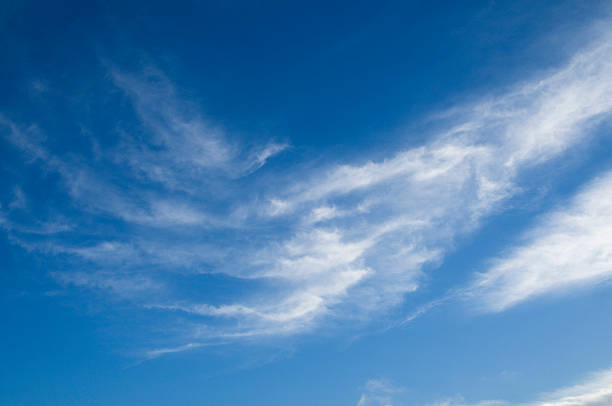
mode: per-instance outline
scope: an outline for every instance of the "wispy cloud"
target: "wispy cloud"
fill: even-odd
[[[250,147],[212,123],[162,72],[151,68],[135,74],[110,67],[109,78],[134,109],[135,125],[119,127],[121,142],[100,151],[99,161],[91,162],[46,148],[42,130],[32,126],[25,129],[0,117],[7,139],[25,154],[29,162],[59,173],[68,196],[87,224],[72,230],[72,238],[49,237],[46,241],[27,242],[45,255],[56,255],[80,271],[71,280],[66,273],[64,283],[115,292],[123,274],[140,278],[148,265],[169,278],[182,272],[218,274],[249,287],[239,295],[212,298],[181,288],[162,298],[133,299],[138,307],[188,316],[195,327],[188,342],[203,343],[210,338],[292,334],[314,328],[324,321],[343,319],[366,321],[401,303],[405,295],[419,288],[428,269],[438,265],[460,236],[476,229],[486,216],[503,208],[503,202],[520,192],[524,175],[574,148],[590,136],[590,129],[612,113],[612,45],[609,34],[595,40],[559,69],[529,80],[502,95],[457,108],[444,114],[445,129],[431,136],[425,144],[388,155],[386,159],[337,164],[305,171],[268,174],[265,183],[247,176],[288,146],[284,143],[266,142]],[[98,220],[117,222],[109,235],[87,226]],[[17,221],[4,212],[3,225]]]
[[[484,401],[476,403],[465,402],[461,397],[446,400],[429,405],[432,406],[607,406],[612,404],[612,369],[607,369],[592,374],[582,382],[573,386],[563,388],[553,392],[540,395],[533,400],[520,403],[515,403],[500,401]]]
[[[577,55],[563,68],[546,76],[523,84],[505,95],[464,108],[454,115],[452,128],[422,146],[401,152],[385,160],[357,165],[342,165],[315,171],[308,180],[295,182],[285,191],[273,193],[261,215],[293,224],[294,219],[302,219],[289,239],[252,254],[253,261],[265,267],[265,272],[256,269],[247,273],[250,278],[273,277],[284,282],[283,286],[288,292],[273,298],[275,305],[265,304],[258,309],[283,309],[273,311],[290,317],[297,331],[309,327],[319,315],[332,314],[337,317],[359,318],[382,311],[401,302],[403,295],[417,288],[425,267],[434,266],[452,246],[456,237],[474,229],[484,217],[501,207],[501,203],[518,192],[521,186],[521,177],[536,167],[560,156],[586,139],[594,125],[612,112],[611,49],[609,42],[599,41]],[[249,306],[250,311],[243,321],[260,311]]]
[[[449,399],[432,403],[426,406],[511,406],[511,404],[507,402],[501,401],[484,401],[476,403],[471,403],[467,405],[461,396],[456,396],[456,397]]]
[[[393,406],[394,402],[394,397],[399,393],[403,392],[404,389],[391,383],[385,379],[369,379],[364,386],[364,391],[361,395],[359,400],[356,406]]]
[[[293,186],[283,198],[278,197],[272,201],[272,213],[276,215],[295,211],[308,202],[328,200],[340,196],[374,189],[378,186],[400,183],[420,192],[431,184],[451,185],[455,182],[467,181],[472,183],[483,208],[512,192],[512,182],[519,172],[557,156],[582,140],[590,128],[609,115],[612,104],[609,97],[612,90],[610,78],[610,53],[609,35],[605,35],[587,49],[573,57],[567,66],[544,77],[536,78],[503,95],[472,105],[458,107],[438,116],[453,123],[451,128],[421,147],[404,151],[380,162],[367,162],[361,165],[341,165],[315,177],[309,182],[302,182]]]
[[[604,406],[612,404],[612,369],[608,369],[593,374],[582,383],[544,395],[538,400],[527,405],[531,406]]]
[[[612,211],[612,173],[607,173],[582,190],[567,206],[558,209],[544,218],[531,230],[525,235],[525,242],[514,248],[507,255],[497,259],[491,269],[480,275],[471,288],[467,289],[467,294],[479,303],[485,311],[501,311],[532,298],[543,295],[591,285],[612,278],[612,219],[610,215]]]
[[[233,177],[247,174],[263,166],[269,158],[283,151],[288,146],[286,143],[268,142],[248,150],[227,135],[223,129],[205,119],[194,104],[186,100],[167,77],[156,68],[146,67],[142,72],[137,74],[124,72],[114,67],[109,71],[115,85],[122,89],[132,102],[135,110],[151,136],[141,137],[126,133],[124,135],[123,153],[117,157],[128,162],[136,172],[142,173],[150,179],[164,183],[168,187],[190,189],[193,185],[188,181],[206,175],[206,171],[215,170]]]
[[[156,291],[159,291],[160,287],[157,283],[142,275],[136,275],[122,274],[113,269],[112,271],[84,272],[60,272],[58,271],[50,273],[54,278],[65,285],[71,285],[77,287],[99,290],[106,293],[111,293],[112,295],[122,299],[129,298],[145,293],[148,295]]]
[[[201,347],[203,345],[200,343],[188,343],[179,347],[169,348],[165,348],[147,351],[147,358],[155,358],[159,357],[163,355],[174,353],[186,351]]]

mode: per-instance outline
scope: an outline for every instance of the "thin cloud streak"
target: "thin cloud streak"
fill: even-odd
[[[543,396],[540,400],[531,403],[526,406],[606,406],[612,404],[612,369],[608,369],[593,374],[583,382],[574,386],[562,389]]]
[[[287,292],[260,306],[247,306],[243,327],[262,329],[259,323],[249,326],[249,317],[264,308],[271,321],[270,309],[279,316],[292,315],[296,330],[308,329],[321,315],[332,314],[336,317],[367,318],[401,302],[403,295],[417,289],[424,268],[438,264],[457,236],[473,231],[480,222],[520,189],[520,177],[528,171],[559,156],[588,138],[591,128],[612,112],[612,47],[609,42],[599,41],[589,49],[577,55],[562,69],[544,78],[528,83],[501,97],[478,104],[462,114],[453,129],[423,146],[405,151],[381,162],[368,162],[360,166],[342,165],[312,176],[310,181],[296,183],[288,190],[269,198],[270,205],[262,212],[274,219],[302,217],[301,230],[272,250],[257,251],[253,255],[267,271],[252,271],[249,277],[274,277],[286,282],[299,280],[300,284],[289,288]],[[335,289],[319,290],[318,286],[335,286]],[[339,281],[337,275],[353,275]],[[336,254],[331,257],[327,246]]]
[[[109,284],[96,280],[92,285],[114,294],[114,276],[101,272],[116,266],[120,273],[140,273],[147,263],[170,275],[181,272],[222,274],[252,285],[242,297],[207,302],[208,297],[181,293],[162,299],[135,300],[134,305],[192,316],[194,331],[189,340],[285,335],[312,330],[327,322],[342,320],[366,322],[402,303],[405,295],[418,289],[428,270],[438,265],[460,236],[475,230],[486,216],[503,209],[503,202],[520,192],[522,177],[540,165],[560,157],[590,137],[591,129],[612,114],[612,41],[607,33],[555,72],[522,84],[504,95],[460,108],[446,118],[451,127],[421,146],[402,151],[382,161],[335,165],[290,178],[282,174],[251,196],[243,190],[256,187],[243,178],[238,192],[231,193],[237,179],[246,176],[286,148],[286,144],[270,142],[249,150],[203,118],[162,73],[152,69],[139,76],[111,68],[110,79],[131,102],[142,129],[124,132],[120,145],[102,153],[103,163],[127,176],[120,185],[105,176],[107,167],[93,167],[49,153],[35,128],[24,131],[4,118],[1,125],[9,128],[7,139],[33,161],[59,173],[73,202],[88,216],[112,216],[126,226],[120,238],[94,236],[89,244],[76,247],[59,238],[38,245],[41,253],[67,253],[73,267],[110,279]],[[79,229],[81,236],[92,236],[91,230]],[[228,195],[215,201],[220,190]],[[5,214],[3,224],[13,220]],[[286,190],[277,186],[290,182]]]
[[[195,179],[215,170],[221,175],[236,177],[246,175],[262,167],[270,158],[286,149],[289,145],[282,143],[270,142],[249,151],[230,139],[224,130],[204,119],[195,106],[180,96],[178,90],[162,72],[152,67],[146,67],[141,74],[126,73],[114,67],[109,70],[114,84],[129,97],[139,118],[152,136],[145,138],[124,134],[122,149],[128,152],[116,157],[124,160],[137,172],[172,189],[176,188],[190,190]]]
[[[534,400],[521,403],[515,403],[496,400],[473,403],[467,403],[462,399],[450,399],[428,405],[431,406],[609,406],[612,402],[612,369],[608,369],[593,373],[580,383],[548,393],[539,395]]]
[[[364,391],[361,395],[357,404],[357,406],[393,406],[393,398],[399,393],[403,392],[405,389],[397,386],[391,383],[387,380],[378,378],[379,379],[371,379],[366,382],[364,386]]]
[[[487,271],[479,275],[473,285],[466,291],[466,295],[476,301],[484,311],[499,312],[535,297],[592,285],[612,279],[612,188],[612,172],[608,172],[590,184],[574,197],[567,207],[561,208],[549,214],[527,233],[524,243],[512,249],[509,254],[496,260],[494,265]]]

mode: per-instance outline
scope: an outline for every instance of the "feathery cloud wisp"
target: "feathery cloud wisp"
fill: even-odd
[[[527,233],[526,242],[513,249],[509,254],[496,260],[495,265],[480,276],[467,291],[468,296],[472,297],[479,302],[485,311],[501,311],[527,300],[542,295],[595,284],[612,278],[612,187],[612,171],[595,180],[578,194],[567,207],[561,208],[548,215]]]
[[[289,334],[315,328],[321,320],[340,319],[368,320],[402,302],[404,295],[417,289],[425,271],[439,263],[458,237],[470,231],[520,189],[522,177],[537,166],[559,157],[589,137],[591,127],[612,114],[612,44],[607,33],[556,71],[532,80],[498,97],[455,110],[445,118],[454,124],[421,146],[407,149],[380,161],[335,165],[296,175],[273,174],[268,186],[250,185],[248,176],[235,188],[238,178],[251,172],[284,148],[284,144],[267,143],[254,149],[243,147],[201,116],[160,72],[147,72],[144,77],[111,71],[112,82],[128,96],[142,130],[124,134],[120,148],[109,148],[95,165],[56,154],[44,148],[44,141],[4,119],[1,124],[8,129],[6,138],[29,157],[33,164],[44,163],[45,169],[58,172],[73,203],[89,218],[109,216],[121,223],[121,233],[102,237],[86,227],[68,230],[90,244],[76,246],[68,239],[51,237],[38,247],[46,255],[64,253],[68,263],[96,278],[73,277],[73,284],[104,289],[115,296],[122,278],[109,274],[113,264],[121,275],[137,276],[147,268],[149,278],[183,272],[222,274],[250,287],[240,296],[210,298],[180,290],[161,299],[139,295],[132,299],[141,308],[182,312],[195,326],[188,342],[203,342],[210,338]],[[115,171],[125,175],[119,184],[105,174]],[[4,213],[3,224],[11,224],[12,218]]]
[[[272,252],[259,250],[252,254],[267,270],[251,272],[248,277],[272,276],[286,282],[301,280],[299,285],[290,285],[288,292],[262,308],[285,315],[287,304],[304,311],[293,311],[295,326],[308,327],[317,315],[326,313],[360,315],[381,311],[400,302],[404,294],[417,288],[423,269],[439,261],[457,236],[474,229],[480,221],[520,188],[520,177],[538,165],[560,156],[588,137],[592,126],[612,113],[612,55],[610,43],[602,40],[574,57],[565,67],[550,75],[525,84],[500,97],[477,104],[461,114],[453,128],[422,146],[401,152],[386,160],[358,165],[342,165],[313,174],[310,180],[297,182],[285,191],[275,193],[263,213],[275,219],[303,218],[298,230]],[[322,294],[316,287],[322,284],[336,285],[334,280],[348,270],[363,270],[339,288]],[[328,246],[337,248],[344,255],[332,257],[321,249]]]
[[[467,403],[462,399],[451,399],[429,405],[432,406],[609,406],[612,402],[612,369],[608,369],[593,373],[582,382],[575,385],[537,396],[535,400],[521,403],[513,403],[501,401],[484,401],[476,403]]]

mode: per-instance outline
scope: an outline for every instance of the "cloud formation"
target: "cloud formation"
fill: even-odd
[[[608,172],[587,186],[565,207],[560,208],[541,219],[537,225],[527,232],[524,243],[512,249],[508,255],[497,259],[491,269],[481,274],[468,291],[469,296],[480,303],[484,310],[494,312],[501,311],[532,298],[543,295],[596,284],[612,278],[612,219],[610,215],[612,211],[612,172]]]
[[[393,406],[393,399],[396,394],[403,392],[404,389],[396,386],[392,384],[388,381],[383,379],[369,379],[364,386],[364,392],[360,397],[357,406]]]
[[[247,150],[236,141],[229,138],[224,130],[202,117],[197,107],[180,96],[178,90],[162,72],[152,67],[147,67],[139,74],[125,72],[111,67],[110,73],[113,83],[128,96],[136,113],[146,129],[146,136],[124,133],[123,138],[122,153],[116,157],[125,160],[136,172],[156,181],[163,183],[170,188],[189,188],[193,186],[188,180],[206,175],[206,171],[217,170],[228,176],[238,177],[259,169],[270,158],[287,148],[287,144],[271,142]]]
[[[287,145],[270,141],[248,147],[204,118],[194,103],[185,98],[164,74],[152,68],[138,74],[109,69],[111,83],[128,100],[139,125],[118,128],[119,142],[99,151],[95,160],[54,152],[36,126],[22,127],[2,117],[5,138],[26,156],[29,163],[59,174],[63,188],[82,217],[81,225],[33,242],[12,211],[1,212],[1,225],[20,245],[61,259],[65,273],[52,273],[63,284],[104,290],[143,309],[187,317],[192,328],[177,346],[177,350],[195,348],[207,340],[291,334],[312,329],[327,321],[342,320],[367,321],[401,303],[405,295],[419,288],[427,271],[440,263],[459,237],[475,230],[487,216],[503,208],[503,203],[520,192],[524,177],[588,139],[592,128],[612,114],[612,43],[606,34],[573,57],[565,66],[523,83],[503,94],[438,115],[447,126],[420,146],[410,147],[380,160],[348,161],[303,172],[294,171],[257,178],[257,170]],[[218,277],[239,287],[225,297],[212,297],[178,285],[178,275]],[[508,292],[515,281],[496,276],[493,270],[483,288],[490,287],[491,303],[501,303],[499,310],[515,302],[516,293],[494,298],[494,288]],[[585,210],[599,210],[600,206],[577,203],[575,210],[554,220],[572,227],[572,216]],[[531,255],[528,247],[498,266],[514,270]],[[145,295],[133,286],[147,280],[151,289],[172,285],[164,296]],[[590,261],[600,257],[593,231],[584,241]],[[88,226],[98,220],[105,224],[116,222],[103,231]],[[558,244],[556,238],[542,241],[540,250]],[[603,275],[607,259],[602,259],[597,276]],[[602,221],[601,214],[593,213],[592,223]],[[575,279],[569,275],[550,287]],[[170,346],[157,354],[175,351]]]
[[[612,403],[612,369],[608,369],[593,374],[580,384],[559,390],[543,396],[540,400],[527,404],[530,406],[605,406]]]
[[[513,403],[501,401],[484,401],[477,403],[467,403],[461,399],[450,399],[432,404],[429,406],[607,406],[612,404],[612,369],[607,369],[592,374],[579,384],[557,390],[553,392],[540,395],[533,400],[521,403]]]
[[[587,139],[591,128],[612,112],[611,50],[608,42],[600,41],[574,57],[565,67],[545,77],[528,82],[501,96],[452,113],[454,126],[422,146],[402,151],[387,159],[356,165],[345,164],[316,171],[307,180],[294,182],[285,190],[273,194],[262,210],[262,216],[292,224],[297,217],[296,230],[284,241],[252,254],[263,269],[247,273],[248,278],[275,277],[289,288],[264,304],[247,305],[244,315],[267,314],[262,324],[275,330],[273,314],[280,317],[285,327],[308,328],[316,317],[327,314],[358,318],[381,312],[401,302],[403,295],[416,289],[426,266],[435,266],[452,246],[455,238],[475,229],[483,218],[500,208],[502,203],[520,190],[521,177],[564,153]],[[266,331],[257,320],[251,320],[258,331]]]

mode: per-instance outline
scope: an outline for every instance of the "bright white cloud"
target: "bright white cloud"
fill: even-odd
[[[533,229],[528,232],[524,243],[511,250],[508,255],[498,259],[492,268],[480,275],[468,293],[488,311],[501,311],[529,299],[542,295],[595,284],[612,278],[612,197],[612,171],[593,182],[583,190],[565,207],[558,209],[541,220]]]
[[[528,406],[608,406],[612,404],[612,369],[608,369],[593,374],[583,382],[574,386],[562,389],[543,396],[537,401],[529,403]]]
[[[367,162],[361,165],[343,165],[313,173],[309,180],[296,182],[288,190],[272,193],[270,205],[263,213],[273,219],[303,219],[294,234],[284,242],[274,244],[271,249],[257,250],[252,256],[266,269],[252,271],[247,277],[272,277],[285,281],[301,281],[294,285],[283,285],[288,292],[273,298],[279,308],[286,309],[287,297],[295,298],[292,325],[308,328],[316,316],[331,313],[340,317],[366,317],[401,302],[403,295],[417,288],[424,267],[436,265],[457,236],[474,229],[479,221],[520,189],[520,176],[537,166],[559,156],[587,138],[593,125],[612,112],[612,45],[603,41],[574,57],[563,69],[523,85],[504,95],[467,108],[454,118],[458,122],[453,128],[422,146],[404,151],[379,162]],[[321,286],[329,287],[321,294]],[[312,301],[312,294],[321,300]]]
[[[556,391],[538,396],[534,400],[521,403],[513,403],[501,401],[484,401],[477,403],[470,403],[466,402],[461,398],[450,399],[428,405],[431,406],[608,406],[612,404],[612,369],[607,369],[592,374],[582,382],[576,385],[560,389]]]
[[[276,197],[272,205],[284,207],[278,214],[291,212],[306,202],[325,200],[352,192],[376,189],[376,185],[400,183],[410,188],[410,192],[422,192],[429,185],[443,186],[459,182],[472,182],[479,202],[483,208],[512,192],[512,181],[518,172],[556,157],[585,138],[590,128],[609,115],[612,108],[610,96],[612,89],[611,45],[607,35],[589,49],[578,54],[564,68],[545,77],[523,84],[507,94],[467,107],[449,112],[446,118],[455,119],[456,125],[424,146],[404,151],[380,162],[367,162],[362,165],[341,165],[307,182],[296,184],[283,199]]]
[[[101,152],[100,161],[90,165],[48,152],[35,126],[24,131],[3,118],[0,123],[9,129],[7,139],[26,154],[32,162],[41,162],[60,174],[72,200],[89,216],[111,217],[124,222],[123,235],[116,239],[85,228],[76,230],[93,241],[89,245],[77,247],[57,238],[38,245],[41,252],[67,254],[76,266],[88,265],[93,273],[113,265],[122,271],[142,272],[148,263],[159,272],[215,272],[250,285],[243,296],[212,300],[203,295],[181,293],[137,302],[141,306],[192,315],[198,333],[188,337],[205,342],[208,337],[234,337],[294,333],[316,327],[321,320],[347,319],[367,320],[402,302],[404,295],[417,289],[425,271],[439,263],[458,237],[475,229],[485,216],[501,208],[502,202],[520,191],[522,176],[571,150],[590,136],[590,129],[612,113],[612,43],[607,35],[589,46],[556,71],[529,81],[502,95],[446,113],[449,129],[429,138],[423,145],[401,151],[381,160],[341,164],[298,173],[269,174],[266,183],[237,178],[251,173],[287,145],[270,142],[248,149],[203,118],[160,71],[150,70],[139,76],[111,69],[112,82],[130,98],[139,121],[138,132],[126,127],[120,145]],[[92,285],[112,287],[113,275],[98,273],[112,282]],[[119,172],[126,177],[121,180],[106,174]],[[9,225],[12,219],[4,213],[2,222]]]

